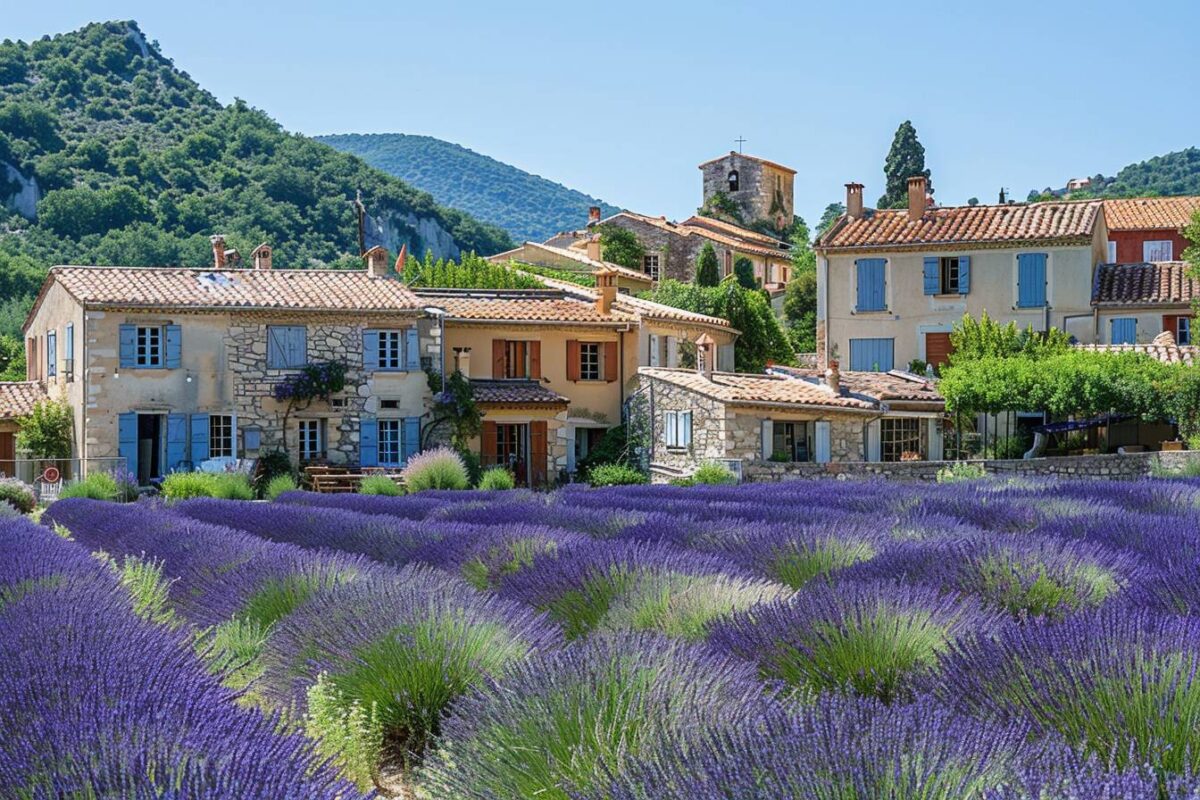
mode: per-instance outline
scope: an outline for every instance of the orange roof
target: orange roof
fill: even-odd
[[[1103,201],[1107,225],[1110,231],[1156,229],[1166,229],[1179,230],[1189,224],[1196,212],[1200,210],[1200,196],[1181,196],[1175,197],[1108,199]]]
[[[1012,244],[1036,242],[1075,243],[1082,244],[1090,242],[1101,208],[1101,201],[1068,202],[930,208],[919,220],[909,220],[907,209],[869,210],[861,219],[850,219],[844,215],[816,243],[822,249],[877,249],[931,247],[944,245],[983,244]]]
[[[14,419],[26,416],[32,412],[35,405],[48,397],[45,387],[39,382],[0,382],[0,419]]]
[[[56,282],[82,305],[136,308],[275,309],[313,311],[378,311],[390,313],[421,310],[421,303],[411,291],[398,280],[372,277],[365,271],[347,270],[240,269],[219,271],[207,269],[57,266],[51,269],[38,303],[52,282]]]
[[[1194,298],[1200,297],[1200,281],[1187,275],[1188,265],[1184,262],[1165,262],[1129,264],[1105,264],[1098,267],[1094,283],[1092,301],[1093,305],[1189,305]]]
[[[617,216],[625,216],[653,226],[670,233],[685,237],[694,235],[726,246],[734,250],[748,254],[784,260],[789,260],[791,255],[789,246],[782,242],[755,232],[727,223],[723,223],[724,230],[715,230],[716,226],[704,226],[693,223],[694,217],[683,223],[670,222],[664,217],[654,217],[623,211],[603,221],[607,222]],[[763,246],[763,238],[775,246]]]
[[[589,258],[587,254],[579,249],[568,247],[562,247],[526,241],[522,246],[515,249],[487,257],[489,261],[496,263],[505,263],[509,261],[523,262],[536,266],[544,266],[561,269],[567,268],[550,264],[539,264],[534,260],[538,251],[572,260],[591,269],[580,272],[587,272],[591,270],[608,269],[630,280],[637,280],[651,285],[652,280],[648,275],[615,263]]]
[[[727,155],[723,155],[709,160],[700,164],[698,168],[702,169],[706,166],[726,159],[732,156],[761,163],[792,174],[796,174],[796,170],[766,159],[733,151]]]
[[[857,371],[839,371],[840,387],[851,394],[859,394],[881,401],[917,401],[935,403],[944,403],[944,399],[937,391],[933,383],[922,376],[898,370],[887,372]],[[815,383],[822,382],[824,375],[824,370],[793,368],[795,367],[774,366],[769,369],[769,373],[780,374]]]
[[[503,380],[471,379],[474,398],[480,405],[505,406],[556,406],[569,404],[570,399],[542,385],[538,380]]]
[[[566,291],[538,290],[492,290],[420,288],[416,293],[423,303],[440,307],[446,311],[448,319],[456,321],[499,321],[534,324],[545,323],[591,324],[601,326],[621,326],[636,321],[636,317],[615,307],[607,314],[600,314],[595,301],[571,296]]]
[[[735,224],[727,222],[718,218],[695,215],[682,222],[683,226],[708,228],[718,232],[728,234],[738,238],[776,248],[787,245],[782,240],[760,232],[744,228]]]
[[[790,405],[819,408],[834,408],[854,412],[874,412],[878,408],[874,402],[845,395],[835,395],[826,387],[803,380],[774,375],[713,372],[710,377],[694,370],[642,367],[638,374],[654,379],[661,380],[730,405]]]

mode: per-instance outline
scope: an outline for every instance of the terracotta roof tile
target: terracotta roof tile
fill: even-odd
[[[449,319],[460,321],[489,320],[538,323],[543,322],[593,323],[599,325],[618,325],[637,321],[633,314],[614,307],[609,314],[601,314],[594,301],[571,295],[564,291],[550,290],[500,290],[494,291],[442,289],[422,289],[416,291],[423,304],[435,305],[445,310]]]
[[[641,367],[638,374],[673,384],[731,405],[792,405],[841,409],[851,411],[877,411],[876,403],[846,395],[836,396],[827,388],[804,380],[778,375],[760,375],[714,372],[710,378],[694,370]]]
[[[980,243],[1013,243],[1041,241],[1056,241],[1086,243],[1091,239],[1101,207],[1100,201],[1082,202],[1052,202],[1028,204],[931,208],[918,220],[910,220],[906,209],[870,210],[862,218],[853,220],[843,216],[831,229],[818,239],[817,248],[850,249],[929,246]]]
[[[38,402],[47,399],[48,395],[43,384],[39,382],[0,382],[0,419],[13,419],[25,416],[32,412],[33,408]]]
[[[569,399],[533,380],[490,380],[472,379],[471,384],[475,399],[478,403],[486,405],[562,405],[570,403]]]
[[[669,233],[685,237],[698,236],[748,254],[779,259],[790,259],[791,255],[789,245],[772,238],[728,223],[721,223],[722,229],[718,230],[716,225],[701,225],[692,221],[699,219],[711,224],[712,219],[694,217],[683,223],[672,222],[663,217],[652,217],[627,211],[623,211],[604,220],[601,224],[606,223],[619,216],[624,216],[658,228]]]
[[[917,401],[939,403],[945,402],[933,383],[922,376],[896,370],[888,372],[840,371],[840,387],[847,392],[873,398],[878,401]],[[777,366],[769,368],[771,373],[781,374],[815,383],[823,380],[824,371]]]
[[[752,242],[756,242],[772,248],[778,248],[786,244],[780,239],[715,218],[695,215],[680,223],[685,226],[706,228]]]
[[[591,259],[582,251],[569,247],[560,247],[532,242],[527,242],[519,248],[488,257],[489,262],[506,263],[510,261],[530,263],[535,266],[546,266],[551,268],[566,269],[549,264],[539,265],[534,259],[537,255],[531,255],[529,251],[540,251],[570,259],[590,269],[581,272],[603,269],[611,270],[628,279],[642,281],[648,285],[652,282],[650,277],[644,273],[610,262]]]
[[[58,266],[52,269],[49,275],[82,303],[88,306],[263,309],[378,311],[417,311],[422,306],[413,293],[398,280],[372,277],[364,271],[274,269],[270,270],[241,269],[216,271],[205,269]]]
[[[1200,297],[1200,281],[1187,276],[1188,265],[1184,262],[1167,262],[1128,264],[1105,264],[1098,267],[1093,289],[1092,303],[1096,305],[1186,305],[1191,303],[1194,298]]]
[[[1200,196],[1180,196],[1173,197],[1111,199],[1103,201],[1107,226],[1110,231],[1157,229],[1179,230],[1190,223],[1194,214],[1200,210]]]

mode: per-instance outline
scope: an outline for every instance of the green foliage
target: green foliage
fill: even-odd
[[[425,136],[398,134],[346,134],[315,137],[338,150],[356,155],[371,165],[431,194],[438,203],[461,210],[481,221],[504,228],[515,241],[544,241],[560,231],[577,229],[587,217],[589,207],[598,205],[604,218],[616,213],[619,209],[589,196],[452,143]]]
[[[272,502],[284,493],[297,490],[298,486],[294,478],[290,473],[276,475],[266,482],[266,486],[262,493],[263,498]]]
[[[363,791],[370,791],[378,782],[378,769],[383,755],[384,743],[384,731],[376,703],[367,708],[358,700],[348,701],[341,691],[331,685],[325,672],[307,689],[307,713],[304,719],[305,734],[316,743],[318,752]]]
[[[596,278],[592,273],[579,270],[561,269],[515,262],[510,262],[511,267],[518,270],[590,288],[596,288]],[[586,269],[586,265],[581,264],[581,268]]]
[[[33,488],[17,478],[0,476],[0,505],[6,505],[13,508],[21,514],[30,514],[37,505],[36,497]]]
[[[695,275],[695,285],[702,287],[715,287],[721,282],[720,269],[718,259],[714,248],[711,242],[706,241],[697,259]]]
[[[295,480],[295,476],[290,458],[286,452],[281,450],[264,452],[258,458],[254,484],[257,493],[264,496],[271,482],[278,477],[286,476]]]
[[[846,212],[846,208],[844,204],[840,202],[827,204],[817,225],[817,235],[821,236]]]
[[[640,271],[642,266],[645,249],[635,234],[631,231],[613,224],[606,224],[598,227],[596,231],[600,236],[602,260]]]
[[[691,476],[694,484],[699,485],[729,485],[737,483],[737,477],[729,468],[722,464],[714,462],[702,464]]]
[[[43,400],[36,404],[29,415],[20,420],[16,443],[18,449],[28,451],[34,459],[65,459],[71,457],[72,445],[73,411],[66,402],[52,400]]]
[[[964,462],[949,465],[939,470],[936,477],[937,483],[955,483],[979,480],[988,476],[985,468],[981,465]]]
[[[444,382],[444,387],[437,372],[429,373],[430,388],[434,392],[432,418],[425,430],[425,441],[428,442],[433,433],[442,425],[450,425],[452,432],[451,440],[455,449],[461,452],[470,452],[469,441],[479,435],[482,429],[483,416],[476,403],[470,381],[459,370],[455,370]]]
[[[180,624],[169,604],[170,582],[163,577],[162,562],[145,560],[137,557],[126,556],[118,571],[120,584],[129,593],[135,615],[154,623],[173,626]]]
[[[1177,369],[1169,388],[1169,396],[1168,413],[1175,421],[1181,437],[1190,443],[1195,437],[1200,436],[1200,366],[1182,366]]]
[[[740,207],[724,191],[716,191],[707,199],[702,207],[698,209],[698,215],[722,219],[740,225],[745,224]]]
[[[66,485],[60,491],[59,498],[63,499],[73,497],[80,497],[97,500],[114,501],[125,498],[119,496],[123,494],[120,486],[112,474],[104,472],[90,472],[86,478]]]
[[[397,484],[394,479],[386,475],[372,475],[363,479],[359,488],[359,493],[366,495],[398,496],[403,493],[401,489]]]
[[[0,334],[0,381],[24,381],[26,377],[26,367],[25,350],[23,344],[18,338],[4,334]]]
[[[577,463],[578,476],[581,480],[588,481],[590,471],[594,466],[604,464],[621,464],[629,466],[634,466],[630,444],[628,439],[626,426],[620,425],[607,429],[599,443],[590,449],[587,455]]]
[[[254,500],[254,492],[247,477],[240,474],[228,473],[174,472],[164,478],[161,489],[163,497],[169,502],[173,502],[198,497],[211,497],[223,499],[246,500]]]
[[[786,288],[783,304],[783,316],[793,348],[797,353],[811,353],[816,351],[816,330],[817,284],[816,269],[794,272]]]
[[[998,438],[993,445],[993,454],[996,459],[1020,459],[1028,451],[1032,444],[1031,440],[1025,437],[1013,435]]]
[[[1068,196],[1073,200],[1094,197],[1110,198],[1185,195],[1200,195],[1200,148],[1190,147],[1125,166],[1113,178],[1098,174],[1091,177],[1091,185],[1084,191],[1070,192]],[[1062,190],[1056,193],[1047,188],[1038,199],[1061,199]],[[1039,194],[1032,190],[1030,196]]]
[[[754,274],[753,265],[750,259],[740,255],[735,261],[734,266],[734,275],[739,284],[743,287],[749,289],[754,289],[758,288],[758,282]]]
[[[503,264],[493,263],[472,253],[464,254],[458,262],[442,259],[435,260],[430,252],[424,259],[408,258],[405,264],[403,280],[410,285],[416,287],[473,289],[531,289],[544,288],[543,284],[535,278]]]
[[[108,189],[95,190],[82,187],[55,190],[47,193],[37,206],[38,222],[53,233],[74,239],[78,239],[89,234],[101,234],[110,230],[124,228],[135,222],[150,220],[151,208],[149,202],[128,185],[119,185]]]
[[[799,542],[790,543],[776,553],[768,571],[769,577],[797,590],[817,578],[827,579],[836,571],[873,558],[877,553],[876,547],[868,541],[831,535],[810,545]]]
[[[1027,356],[1033,358],[1041,358],[1070,351],[1070,337],[1064,332],[1052,327],[1046,332],[1035,332],[1030,324],[1025,330],[1018,329],[1016,323],[1001,324],[993,320],[985,310],[978,321],[966,313],[954,327],[950,337],[953,351],[950,360],[951,364],[966,362],[991,357]]]
[[[921,175],[930,178],[930,170],[925,167],[925,150],[918,140],[915,128],[910,121],[906,120],[898,127],[884,165],[886,184],[886,193],[878,200],[878,208],[902,208],[907,206],[908,196],[907,182],[910,177]],[[933,193],[932,181],[928,182],[928,192]]]
[[[453,490],[469,489],[470,484],[468,472],[462,458],[453,449],[442,447],[425,451],[410,458],[403,472],[406,490],[413,493],[430,489]]]
[[[649,482],[647,476],[642,472],[634,467],[618,463],[597,464],[588,471],[588,480],[591,486],[595,487],[644,484]]]
[[[481,490],[493,491],[502,490],[510,490],[514,489],[516,485],[515,478],[512,473],[506,468],[497,466],[488,469],[483,472],[478,483],[478,488]]]
[[[1193,215],[1189,225],[1184,228],[1183,235],[1193,244],[1184,251],[1182,258],[1187,262],[1187,275],[1194,280],[1200,280],[1200,210]],[[1192,300],[1192,310],[1200,313],[1200,297]]]

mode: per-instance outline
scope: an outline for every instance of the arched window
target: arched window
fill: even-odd
[[[729,191],[734,192],[738,191],[739,187],[739,177],[737,169],[732,169],[728,174],[728,181]]]

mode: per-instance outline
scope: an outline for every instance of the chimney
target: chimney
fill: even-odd
[[[363,255],[369,275],[374,278],[383,278],[387,276],[388,272],[388,255],[386,250],[380,246],[374,246]]]
[[[222,235],[212,235],[210,239],[212,247],[214,265],[214,269],[221,270],[226,268],[225,239]]]
[[[716,353],[715,352],[715,342],[709,334],[703,333],[696,341],[696,357],[697,371],[706,377],[710,379],[715,368]]]
[[[827,368],[824,374],[825,384],[835,396],[840,395],[840,366],[838,360],[830,360]]]
[[[617,294],[617,272],[605,268],[598,270],[594,273],[598,292],[596,304],[597,311],[603,315],[608,315]]]
[[[470,375],[471,348],[467,347],[455,347],[454,352],[455,370],[463,375],[463,377],[469,379]]]
[[[586,254],[588,258],[594,261],[602,261],[600,236],[594,236],[589,238],[586,244]]]
[[[908,191],[908,216],[911,221],[917,221],[923,216],[927,208],[927,199],[928,179],[922,175],[908,177],[907,187]]]
[[[269,245],[265,243],[257,247],[252,253],[254,270],[272,270],[272,251]]]
[[[864,186],[859,183],[845,183],[846,193],[846,210],[847,216],[851,219],[861,219],[864,213],[863,196],[863,192]]]
[[[601,208],[598,206],[590,206],[588,212],[588,222],[589,226],[599,223],[601,219]]]

